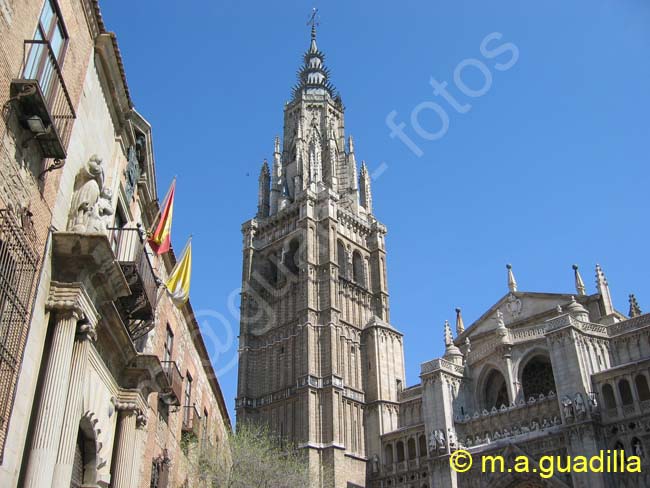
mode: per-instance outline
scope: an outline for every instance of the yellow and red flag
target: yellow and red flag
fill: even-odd
[[[175,188],[176,181],[174,178],[163,204],[163,210],[161,211],[159,219],[154,231],[150,235],[148,241],[153,251],[158,255],[164,254],[169,251],[171,243],[171,230],[173,211]]]
[[[191,273],[192,258],[191,241],[190,237],[181,258],[174,267],[165,285],[172,301],[180,309],[189,299]]]

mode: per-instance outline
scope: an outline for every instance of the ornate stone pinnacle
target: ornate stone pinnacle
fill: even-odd
[[[465,329],[464,322],[462,316],[460,307],[455,309],[456,313],[456,329],[457,335],[459,335],[463,333]]]
[[[574,277],[576,292],[580,295],[586,295],[586,289],[582,278],[579,271],[578,267],[575,263],[572,267],[574,271]]]
[[[630,294],[629,297],[629,306],[630,304],[628,316],[632,318],[635,317],[642,315],[642,311],[640,308],[636,298],[634,294]]]
[[[517,290],[517,283],[513,273],[511,264],[507,264],[506,267],[508,271],[508,287],[511,293],[512,292],[516,292]]]

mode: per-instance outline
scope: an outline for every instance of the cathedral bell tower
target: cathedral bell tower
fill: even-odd
[[[345,141],[343,103],[331,82],[324,55],[317,46],[315,25],[312,25],[311,40],[290,101],[285,105],[283,140],[276,137],[271,168],[265,160],[260,173],[257,216],[243,225],[243,263],[238,392],[236,407],[238,422],[252,421],[266,423],[284,443],[306,450],[312,470],[314,487],[365,486],[382,454],[379,435],[397,428],[397,396],[405,377],[404,370],[402,334],[389,324],[385,239],[386,229],[373,215],[370,176],[364,162],[358,170],[352,137]]]

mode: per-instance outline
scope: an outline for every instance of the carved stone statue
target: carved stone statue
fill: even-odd
[[[532,423],[531,421],[530,429],[531,431],[535,431],[539,429],[539,422],[538,424],[537,420],[533,419]]]
[[[108,226],[110,222],[110,218],[113,213],[112,200],[112,191],[105,187],[101,192],[98,200],[92,209],[88,217],[87,230],[89,232],[96,232],[101,233],[106,232]]]
[[[372,459],[372,472],[374,473],[378,473],[379,471],[379,459],[377,455],[375,454]]]
[[[445,436],[442,430],[437,430],[435,431],[434,432],[434,437],[436,448],[439,450],[445,450],[447,446]]]
[[[497,309],[496,314],[495,320],[497,324],[497,328],[502,329],[500,328],[505,328],[504,316],[500,309]]]
[[[87,232],[89,220],[99,197],[104,184],[104,173],[102,165],[102,161],[97,155],[93,155],[76,176],[67,227],[69,231],[78,232]]]
[[[573,418],[574,414],[573,403],[571,399],[567,396],[564,396],[561,402],[562,404],[563,411],[564,415],[565,418],[570,419],[568,418]]]
[[[577,417],[581,418],[585,416],[586,414],[586,406],[581,393],[579,391],[576,395],[574,402],[575,412],[577,416]]]
[[[635,440],[633,443],[632,448],[633,446],[634,455],[638,456],[640,458],[644,458],[643,447],[639,440]]]
[[[457,447],[456,436],[454,430],[450,428],[448,428],[448,433],[447,437],[450,449]]]

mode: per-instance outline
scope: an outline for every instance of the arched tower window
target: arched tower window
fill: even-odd
[[[610,384],[604,384],[602,388],[603,399],[606,409],[616,409],[616,403],[613,389]]]
[[[509,403],[506,381],[502,374],[494,368],[488,374],[484,383],[482,395],[482,403],[485,409],[489,410],[494,407],[498,408],[502,405],[508,405]]]
[[[391,444],[389,444],[384,447],[384,461],[386,465],[392,465],[394,461],[393,458],[393,449]]]
[[[417,456],[415,439],[410,437],[407,444],[408,448],[408,459],[411,460],[416,458]]]
[[[619,381],[619,391],[621,399],[623,405],[629,405],[633,403],[633,399],[631,390],[628,381],[624,379]]]
[[[403,462],[405,459],[404,444],[402,441],[398,441],[396,445],[397,453],[397,462]]]
[[[647,380],[645,376],[640,374],[635,377],[635,385],[637,390],[638,396],[640,401],[645,401],[650,400],[650,391]]]
[[[535,356],[526,363],[521,375],[521,379],[524,397],[526,401],[531,397],[537,398],[541,394],[548,395],[550,391],[556,391],[554,380],[552,365],[548,357],[542,356]]]
[[[347,271],[346,266],[347,268],[346,250],[344,245],[342,241],[338,240],[337,243],[337,261],[339,269],[339,277],[347,278]]]
[[[284,264],[290,272],[294,274],[298,274],[300,265],[300,243],[298,239],[293,239],[289,244],[288,250],[285,256]]]
[[[420,456],[424,458],[427,454],[427,445],[426,438],[424,435],[420,435],[419,438],[419,442]]]
[[[354,251],[353,256],[353,281],[358,284],[365,287],[366,286],[365,277],[364,264],[363,259],[361,255],[358,251]]]

